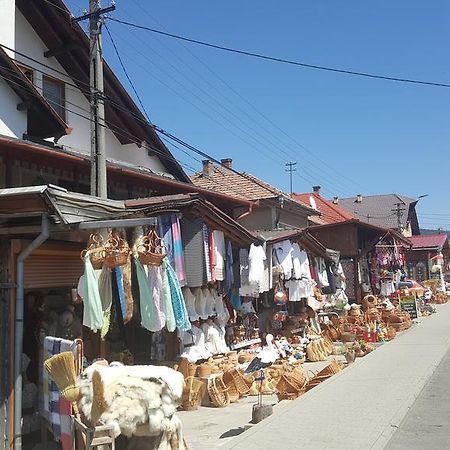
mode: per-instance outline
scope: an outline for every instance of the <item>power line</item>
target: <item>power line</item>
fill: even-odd
[[[297,169],[296,168],[297,162],[290,161],[290,162],[285,163],[285,171],[288,172],[289,172],[290,182],[290,193],[292,196],[293,192],[293,185],[292,176],[294,172],[296,172]]]
[[[140,105],[148,121],[151,122],[145,107],[133,83],[123,62],[117,47],[111,33],[105,22],[104,26],[110,39],[114,49],[117,57],[124,73],[130,85],[133,90]]]
[[[147,31],[180,40],[224,51],[280,63],[314,69],[331,72],[357,76],[375,79],[423,85],[450,88],[450,84],[420,80],[373,74],[365,72],[353,71],[318,65],[309,64],[298,61],[281,58],[228,47],[190,38],[172,33],[136,24],[126,21],[109,17],[109,20],[135,28]]]

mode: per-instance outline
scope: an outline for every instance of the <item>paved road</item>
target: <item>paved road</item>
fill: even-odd
[[[390,441],[386,447],[386,450],[415,449],[446,449],[450,448],[450,431],[449,427],[450,421],[450,350],[445,356],[435,372],[423,389]]]

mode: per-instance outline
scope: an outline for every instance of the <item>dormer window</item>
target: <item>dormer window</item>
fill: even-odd
[[[65,86],[63,82],[55,78],[44,75],[43,78],[43,88],[42,93],[45,98],[62,119],[65,121],[66,114],[65,113]]]

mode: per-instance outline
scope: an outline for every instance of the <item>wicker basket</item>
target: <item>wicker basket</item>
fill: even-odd
[[[302,392],[289,393],[285,393],[277,392],[277,395],[278,401],[287,400],[294,400],[300,396],[301,394],[302,396]]]
[[[130,249],[127,242],[117,234],[110,232],[106,241],[105,240],[104,249],[105,255],[104,264],[106,267],[113,268],[125,265],[129,258],[130,253]]]
[[[140,261],[145,265],[156,266],[160,266],[162,263],[167,253],[166,252],[164,243],[163,239],[158,236],[157,232],[152,228],[147,234],[143,236],[137,241],[136,246]]]
[[[89,238],[88,243],[86,249],[81,252],[80,256],[83,261],[85,254],[89,253],[90,260],[93,267],[96,270],[102,269],[105,257],[105,249],[103,243],[103,237],[99,234],[91,234]]]
[[[307,383],[306,378],[302,384],[298,384],[296,380],[284,374],[283,374],[277,384],[277,389],[278,393],[285,394],[292,394],[297,393],[298,395],[303,392]]]
[[[207,388],[210,399],[213,405],[217,407],[224,407],[230,404],[230,398],[227,387],[225,385],[221,377],[215,377],[208,380],[208,384]]]
[[[181,358],[179,363],[178,366],[177,370],[183,374],[185,378],[186,379],[190,377],[194,377],[196,373],[197,367],[198,366],[194,363],[190,363],[187,358]]]
[[[233,368],[224,373],[223,377],[224,383],[228,386],[233,382],[236,388],[241,396],[248,394],[250,388],[249,384],[246,379],[242,373],[239,369]]]
[[[204,363],[199,365],[198,364],[196,372],[198,377],[203,378],[207,378],[211,375],[212,369],[212,365],[208,363]]]
[[[229,382],[225,382],[225,386],[226,386],[230,401],[230,403],[234,403],[238,401],[240,396],[239,392],[233,380],[229,380]]]
[[[193,377],[188,377],[185,381],[185,385],[183,391],[181,399],[181,405],[184,410],[192,410],[197,409],[200,403],[201,399],[201,395],[200,395],[203,384],[202,382],[198,380]]]
[[[321,378],[325,377],[327,378],[331,376],[336,374],[342,370],[342,366],[335,360],[334,360],[323,369],[317,373],[317,375],[313,378]]]

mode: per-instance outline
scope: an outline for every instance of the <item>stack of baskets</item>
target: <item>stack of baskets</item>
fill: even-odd
[[[279,401],[284,400],[291,400],[296,398],[303,394],[308,381],[302,369],[298,368],[293,368],[290,370],[285,370],[282,374],[277,384],[277,396]]]
[[[250,383],[241,370],[236,368],[232,368],[224,373],[223,377],[223,381],[228,390],[230,397],[230,402],[236,402],[240,397],[245,396],[249,393],[252,383]]]
[[[181,400],[181,405],[184,410],[196,410],[201,402],[201,391],[203,384],[200,380],[195,379],[193,376],[190,376],[185,379],[185,384],[182,395]]]
[[[208,379],[208,383],[207,388],[210,399],[212,403],[215,407],[224,407],[230,404],[230,397],[229,390],[226,386],[221,376],[216,377],[212,377]]]
[[[327,379],[336,374],[342,370],[342,365],[336,360],[334,360],[309,380],[304,389],[307,391],[315,387],[323,381]]]

